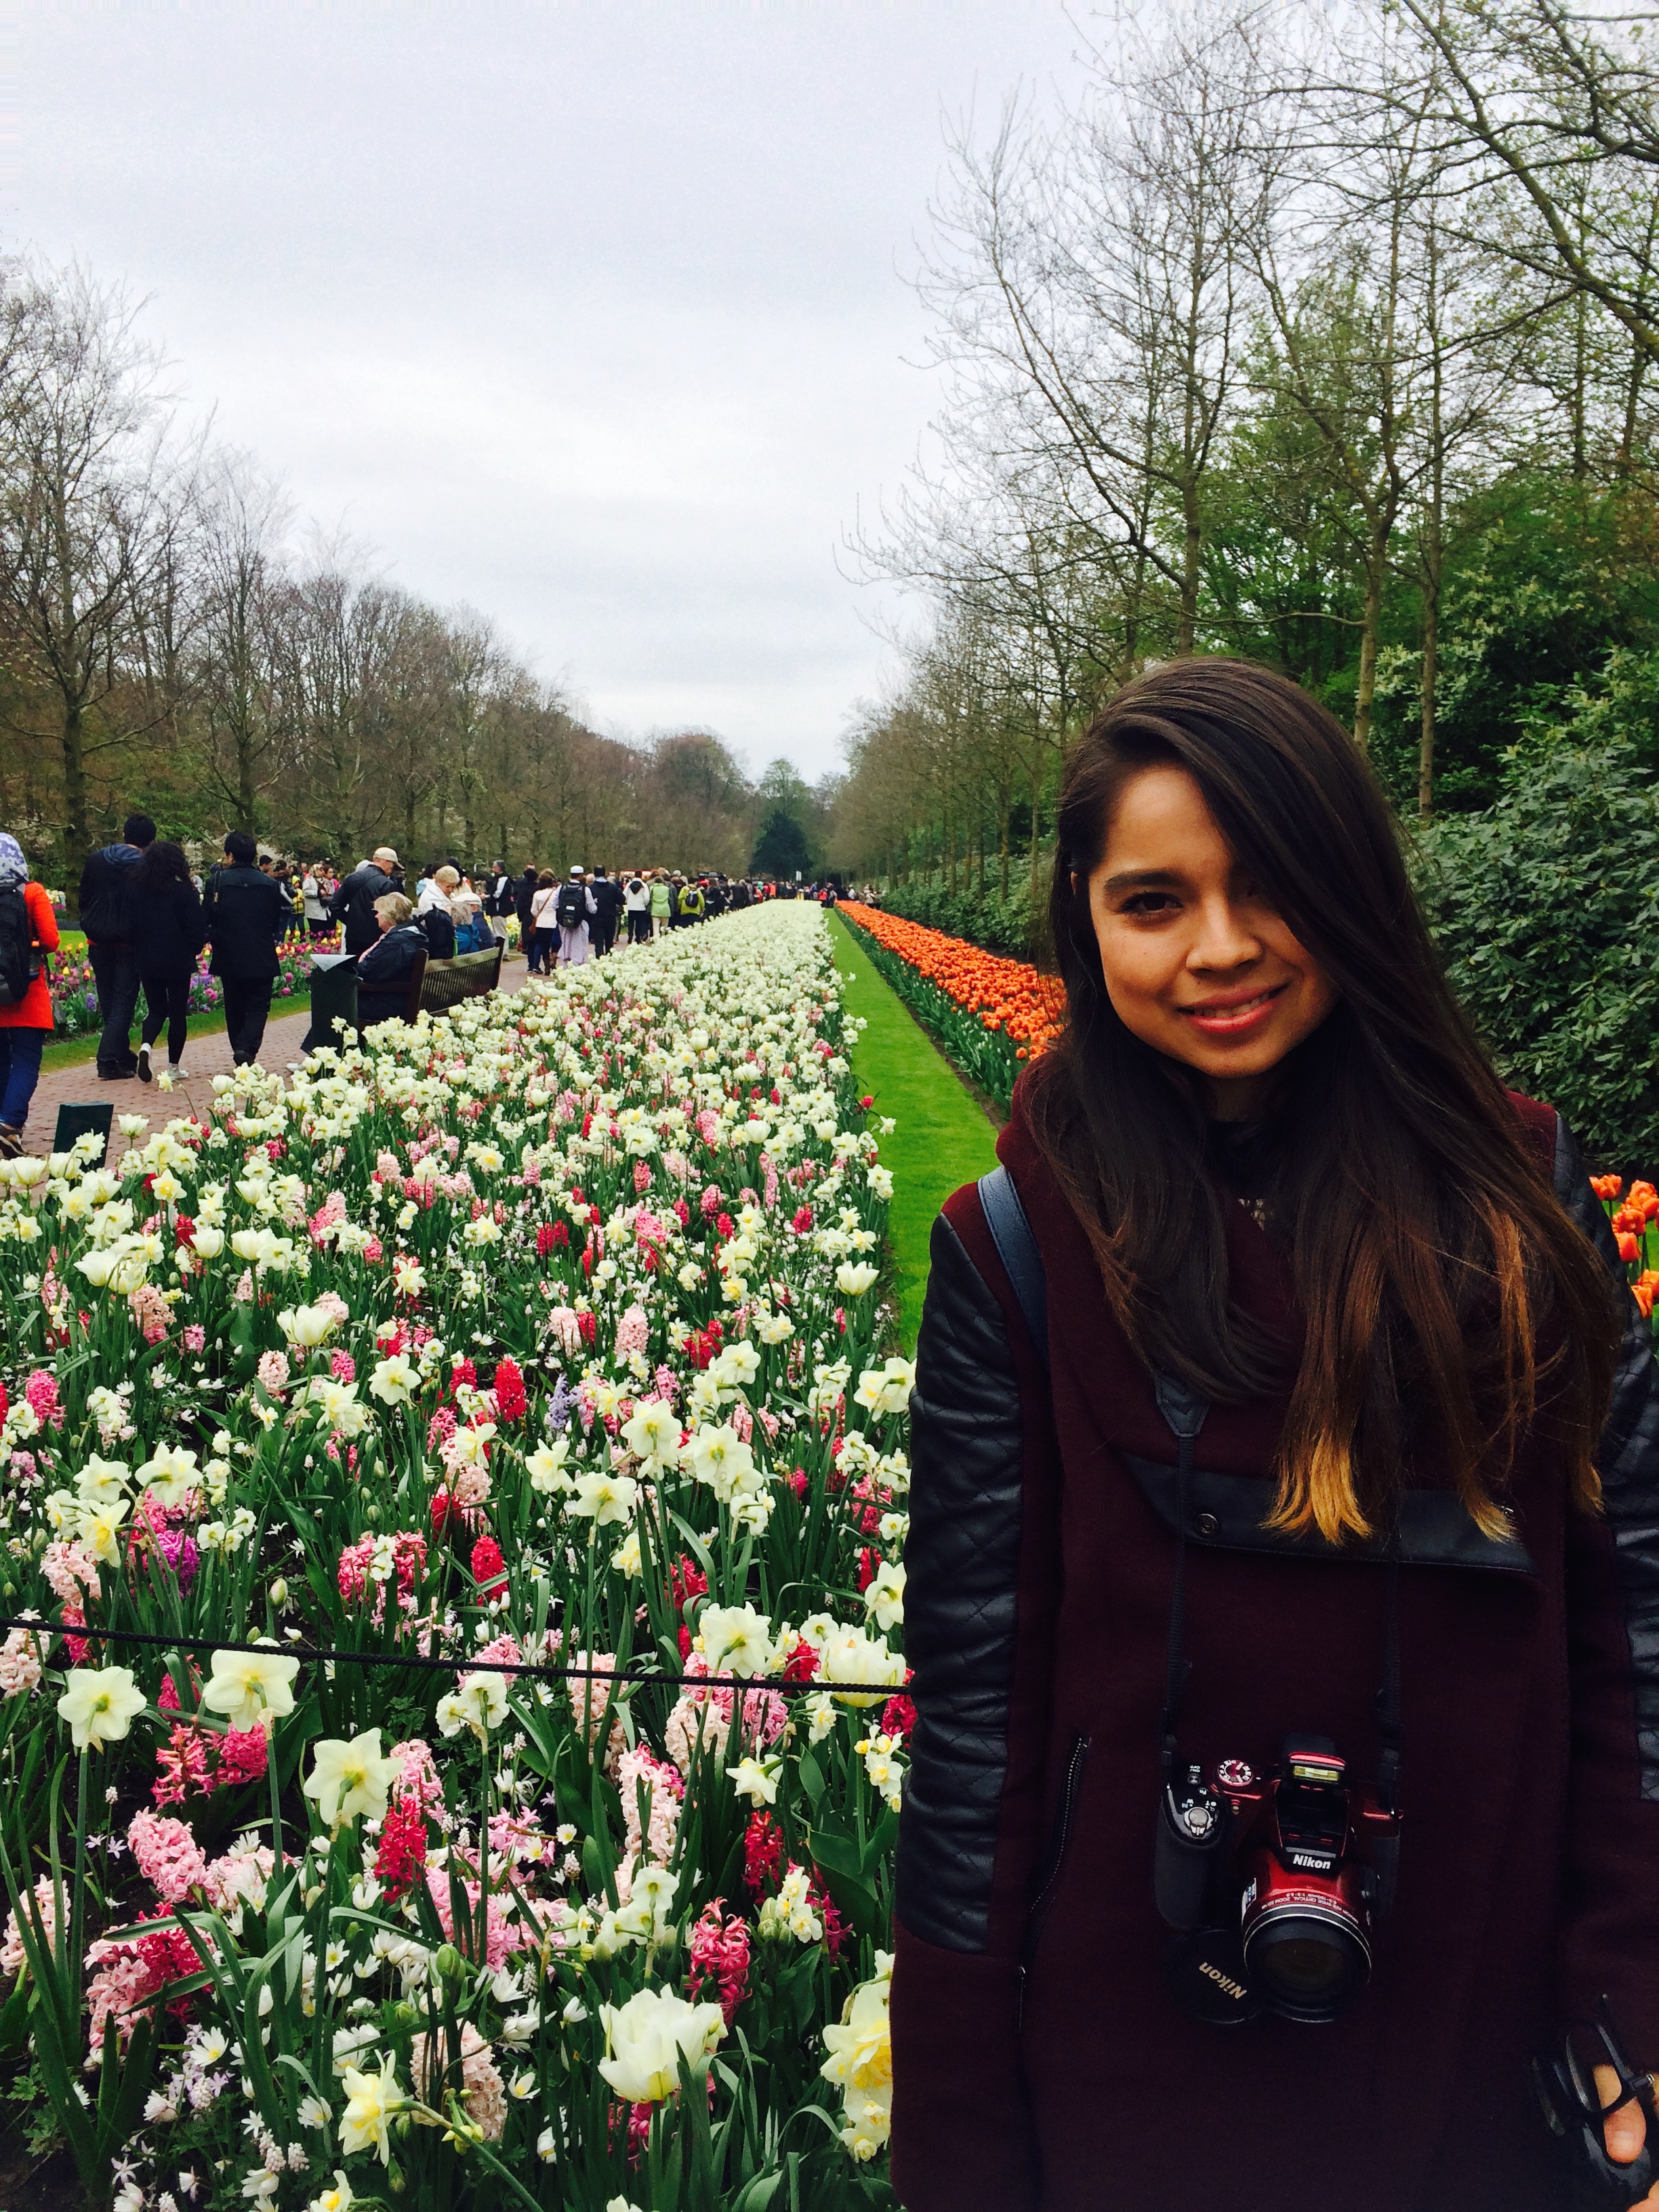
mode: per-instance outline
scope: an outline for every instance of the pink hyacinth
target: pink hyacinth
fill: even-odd
[[[699,1136],[707,1146],[713,1147],[718,1139],[720,1127],[720,1115],[711,1108],[705,1108],[696,1115],[696,1125]]]
[[[637,1160],[635,1164],[633,1173],[635,1195],[641,1195],[650,1188],[653,1178],[651,1170],[644,1160]]]
[[[641,1746],[623,1753],[618,1761],[617,1786],[622,1800],[625,1826],[625,1852],[633,1857],[643,1854],[657,1864],[667,1865],[672,1856],[679,1822],[684,1784],[678,1769]],[[642,1831],[640,1808],[641,1796],[647,1805],[647,1824]]]
[[[766,1211],[770,1212],[775,1207],[778,1194],[779,1181],[776,1168],[769,1155],[761,1154],[761,1164],[764,1175],[763,1203]]]
[[[747,1993],[750,1939],[749,1923],[739,1916],[722,1917],[723,1899],[710,1902],[690,1931],[688,1994],[696,2000],[705,1980],[712,1978],[727,2029],[731,2027],[737,2008]]]
[[[331,1353],[331,1370],[333,1379],[343,1383],[351,1383],[356,1378],[356,1363],[351,1354],[337,1349]]]
[[[204,1350],[205,1340],[204,1328],[198,1324],[187,1324],[182,1331],[182,1340],[185,1350],[193,1355],[201,1353]]]
[[[422,1814],[436,1809],[441,1811],[444,1802],[443,1789],[429,1746],[422,1739],[411,1739],[393,1746],[388,1757],[399,1773],[398,1796],[416,1801]]]
[[[347,1218],[347,1206],[343,1193],[337,1191],[330,1194],[308,1223],[308,1233],[313,1242],[321,1244],[330,1231],[344,1224]]]
[[[460,1885],[471,1908],[467,1917],[470,1924],[458,1939],[450,1895],[450,1875],[447,1868],[431,1869],[428,1875],[428,1889],[447,1940],[457,1943],[465,1956],[476,1957],[482,1886],[472,1881],[464,1881]],[[484,1961],[491,1969],[499,1970],[511,1954],[533,1941],[532,1932],[517,1919],[510,1923],[504,1918],[502,1900],[491,1897],[484,1917]]]
[[[127,1830],[127,1839],[140,1872],[167,1905],[178,1903],[205,1881],[208,1864],[190,1829],[182,1821],[140,1810],[134,1817]]]
[[[42,1425],[59,1429],[64,1425],[64,1413],[60,1401],[56,1379],[47,1370],[37,1370],[27,1377],[24,1388],[25,1397]]]
[[[711,1183],[703,1189],[700,1201],[700,1210],[706,1221],[714,1219],[721,1208],[722,1194],[718,1186]],[[703,1119],[711,1120],[718,1126],[718,1117],[714,1115],[711,1109],[705,1109],[705,1115],[698,1118],[700,1129]]]
[[[616,1339],[616,1357],[620,1359],[645,1355],[649,1340],[649,1329],[647,1316],[642,1308],[637,1304],[631,1304],[618,1323]]]

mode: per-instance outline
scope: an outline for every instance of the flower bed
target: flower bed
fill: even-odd
[[[1059,1032],[1064,1012],[1064,987],[1028,963],[996,956],[963,940],[852,901],[842,901],[837,910],[860,932],[872,962],[939,1039],[951,1057],[1006,1108],[1023,1064],[1042,1051]]]
[[[91,962],[83,953],[56,955],[52,964],[51,988],[57,1034],[65,1037],[94,1033],[101,1029],[102,1018]],[[322,938],[287,938],[278,950],[278,971],[273,983],[273,1000],[308,994],[311,961],[320,953],[337,952],[342,945],[337,928]],[[208,972],[209,953],[204,950],[191,982],[190,1011],[191,1014],[216,1011],[223,1000],[219,979]],[[142,1010],[145,1001],[141,991],[138,1003]]]
[[[390,2195],[418,2208],[884,2206],[890,1860],[910,1713],[902,1656],[907,1364],[882,1358],[878,1253],[890,1183],[852,1090],[827,930],[813,908],[784,904],[405,1027],[312,1062],[301,1081],[221,1077],[210,1122],[125,1123],[134,1146],[112,1170],[82,1173],[72,1158],[0,1164],[7,1617],[39,1616],[0,1643],[0,1860],[13,1912],[0,1952],[0,2054],[52,2109],[92,2197],[120,2207],[333,2206]]]

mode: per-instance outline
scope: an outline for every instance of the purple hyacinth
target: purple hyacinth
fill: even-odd
[[[199,1569],[199,1552],[192,1538],[181,1530],[165,1529],[155,1532],[153,1541],[176,1578],[181,1593],[188,1593]]]

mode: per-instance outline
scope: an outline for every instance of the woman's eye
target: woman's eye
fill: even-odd
[[[1152,890],[1133,894],[1125,901],[1119,911],[1126,915],[1145,916],[1175,910],[1177,903],[1173,896],[1166,892]]]

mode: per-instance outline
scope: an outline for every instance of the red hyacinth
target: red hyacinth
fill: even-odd
[[[527,1409],[527,1400],[522,1372],[515,1362],[505,1358],[498,1364],[495,1372],[494,1389],[498,1421],[503,1423],[514,1422],[523,1418]]]
[[[493,1598],[507,1588],[502,1551],[494,1536],[485,1533],[478,1538],[473,1547],[471,1564],[473,1577],[486,1596]]]
[[[396,1797],[389,1807],[382,1828],[374,1872],[387,1902],[393,1905],[416,1886],[424,1873],[428,1834],[417,1794]]]
[[[881,1716],[880,1732],[890,1737],[908,1740],[915,1719],[915,1708],[912,1698],[902,1694],[896,1694],[887,1701]]]
[[[784,1850],[783,1831],[774,1818],[764,1808],[752,1812],[744,1836],[744,1882],[751,1893],[776,1884]]]

